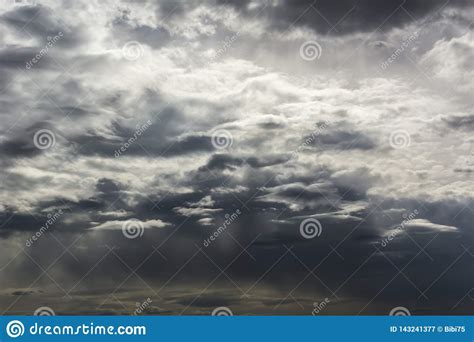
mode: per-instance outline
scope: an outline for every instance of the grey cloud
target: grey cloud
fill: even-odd
[[[334,130],[336,131],[325,132],[319,135],[314,136],[308,136],[303,139],[306,141],[310,141],[310,145],[316,148],[334,148],[343,150],[358,149],[364,150],[368,150],[372,149],[376,147],[376,143],[367,135],[363,133],[355,131],[339,130]]]
[[[474,114],[463,114],[459,115],[451,115],[443,117],[443,121],[450,127],[454,129],[467,129],[472,130],[474,127]]]
[[[32,61],[38,54],[40,52],[38,48],[28,47],[12,46],[14,47],[9,47],[0,50],[0,67],[11,68],[17,69],[18,68],[25,70],[27,63]],[[47,68],[50,64],[50,60],[48,56],[43,56],[34,66],[34,68]]]
[[[431,1],[427,3],[420,0],[391,0],[382,2],[371,0],[346,0],[335,2],[330,0],[314,1],[308,0],[292,1],[288,0],[282,1],[276,4],[269,1],[260,3],[258,7],[250,6],[250,1],[219,0],[221,4],[230,5],[246,15],[253,16],[261,11],[261,16],[265,17],[270,21],[272,26],[280,30],[285,30],[293,25],[307,27],[324,34],[340,35],[371,31],[378,29],[387,30],[413,22],[413,17],[420,19],[430,15],[436,15],[438,10],[444,7],[462,8],[470,5],[469,0],[459,0],[447,2],[441,0]],[[404,8],[409,14],[405,13]]]
[[[48,40],[62,32],[64,36],[55,43],[58,47],[70,48],[79,45],[84,39],[81,35],[81,30],[77,28],[69,27],[60,17],[56,15],[52,9],[41,5],[35,6],[21,6],[3,14],[0,17],[0,21],[15,29],[15,33],[26,38],[33,36],[38,39],[40,44],[46,44]]]

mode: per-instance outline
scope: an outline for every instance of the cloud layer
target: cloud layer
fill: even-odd
[[[45,304],[61,314],[133,314],[137,304],[151,299],[146,314],[209,314],[217,306],[232,307],[234,314],[311,314],[314,303],[329,298],[326,314],[386,314],[394,307],[405,306],[414,314],[471,314],[473,219],[473,77],[474,36],[472,30],[473,5],[466,1],[404,1],[363,1],[305,1],[113,2],[3,2],[0,8],[0,116],[1,187],[0,198],[0,303],[5,313],[30,314]]]

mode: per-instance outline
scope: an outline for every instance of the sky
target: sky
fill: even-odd
[[[474,313],[474,181],[474,32],[474,4],[467,0],[377,0],[150,1],[64,1],[0,0],[0,314],[113,315],[383,315],[465,315]]]

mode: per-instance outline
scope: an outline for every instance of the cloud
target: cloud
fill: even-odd
[[[406,223],[407,227],[414,231],[418,233],[422,233],[424,231],[449,232],[453,232],[457,231],[457,228],[453,226],[449,226],[437,224],[435,224],[425,219],[416,219]]]
[[[442,80],[450,84],[455,85],[455,89],[467,94],[471,94],[474,90],[474,63],[472,57],[474,53],[474,33],[468,32],[462,36],[453,38],[449,40],[444,39],[437,41],[433,48],[422,57],[421,64],[432,72],[437,79]]]
[[[472,38],[469,15],[474,10],[468,1],[422,3],[408,0],[383,2],[347,1],[196,2],[118,2],[113,6],[80,1],[32,6],[21,3],[0,5],[0,99],[2,127],[0,131],[0,261],[0,306],[12,313],[30,314],[37,307],[49,302],[59,314],[130,314],[148,297],[155,301],[146,314],[209,314],[214,306],[230,305],[236,314],[310,314],[314,302],[330,297],[327,314],[386,314],[391,308],[407,302],[416,314],[473,313],[466,303],[453,307],[471,288],[473,183],[470,159],[472,150],[471,73]],[[49,36],[60,30],[65,36],[29,70],[24,64],[42,49]],[[309,62],[300,56],[301,43],[316,39],[323,48],[320,58]],[[55,146],[41,150],[34,145],[34,134],[41,129],[49,129],[55,136]],[[321,235],[310,239],[301,234],[301,223],[307,219],[320,221]],[[415,31],[418,37],[387,69],[380,66]],[[31,247],[25,244],[59,209],[64,212]],[[233,142],[224,148],[211,144],[215,130],[225,130]],[[130,222],[147,233],[132,240],[120,233]],[[383,248],[381,242],[403,224],[406,229]],[[207,247],[203,242],[225,224],[226,229]],[[124,283],[124,263],[137,270]],[[55,260],[46,278],[33,260],[45,267]],[[393,143],[395,132],[406,138],[403,145]],[[66,295],[61,288],[71,292],[72,301],[57,300]],[[404,268],[405,277],[393,278],[397,268]],[[23,287],[38,279],[32,294]],[[134,43],[136,55],[130,56],[127,43]],[[419,290],[438,301],[425,301]],[[404,222],[417,209],[417,217]],[[237,209],[241,214],[229,223]]]
[[[130,223],[130,220],[124,221],[119,221],[116,220],[112,221],[107,221],[99,225],[95,226],[90,229],[94,230],[122,230],[124,226]],[[168,226],[170,224],[157,219],[153,220],[149,220],[145,221],[133,220],[133,224],[135,224],[145,229],[158,228],[163,228]]]
[[[431,1],[427,4],[417,0],[391,0],[380,3],[367,0],[360,1],[350,0],[339,1],[337,4],[330,0],[324,0],[315,2],[310,0],[298,1],[297,2],[288,0],[276,2],[265,1],[257,5],[253,4],[249,1],[232,1],[222,0],[220,3],[232,6],[245,15],[254,16],[261,11],[265,15],[273,27],[284,30],[293,25],[301,26],[310,28],[321,34],[327,34],[338,35],[372,31],[377,29],[386,30],[399,27],[411,22],[415,18],[422,19],[427,16],[434,15],[443,8],[447,6],[455,8],[461,8],[469,6],[469,2],[465,0],[458,0],[447,3],[441,0]],[[261,10],[267,7],[267,11]]]

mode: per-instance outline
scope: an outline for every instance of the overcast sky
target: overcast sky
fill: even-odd
[[[468,0],[377,0],[155,1],[54,1],[0,0],[0,311],[4,314],[32,314],[38,307],[48,307],[58,314],[134,314],[138,304],[145,306],[142,314],[210,314],[215,308],[226,307],[235,314],[311,315],[318,303],[327,303],[317,314],[388,314],[393,308],[404,307],[412,314],[473,314],[474,122],[474,4]]]

